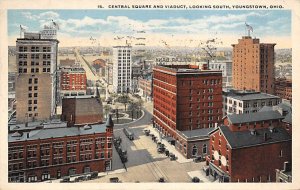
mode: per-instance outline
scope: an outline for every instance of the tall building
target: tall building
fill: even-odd
[[[17,57],[16,58],[18,73],[16,79],[16,93],[17,109],[16,118],[18,123],[22,123],[34,120],[43,120],[51,118],[55,114],[57,94],[57,53],[59,40],[55,39],[47,39],[44,35],[42,39],[41,33],[26,33],[25,31],[24,38],[18,38],[16,42]]]
[[[204,136],[208,134],[208,130],[202,130],[200,129],[212,128],[219,122],[222,120],[222,71],[199,70],[198,66],[190,65],[166,65],[164,66],[155,66],[153,71],[153,94],[154,108],[153,112],[154,120],[154,126],[158,128],[164,136],[172,138],[176,148],[187,158],[193,157],[201,155],[203,143],[195,143],[205,140]],[[197,148],[197,151],[192,150]]]
[[[252,40],[251,36],[244,36],[238,40],[238,44],[233,44],[233,66],[232,64],[233,72],[233,88],[240,90],[252,90],[266,93],[270,94],[274,94],[274,82],[275,78],[274,69],[274,49],[275,43],[260,43],[259,39],[253,38]]]
[[[115,93],[127,93],[131,91],[132,83],[132,78],[131,80],[132,72],[132,60],[131,53],[132,47],[130,46],[117,46],[113,47],[113,89]]]

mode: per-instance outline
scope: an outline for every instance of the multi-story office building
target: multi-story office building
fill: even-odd
[[[86,93],[86,82],[87,84],[86,74],[85,70],[82,68],[78,68],[74,67],[72,68],[64,68],[61,70],[60,85],[60,90],[61,96],[72,96],[85,95]]]
[[[273,106],[277,105],[281,102],[281,98],[277,96],[269,94],[257,92],[249,91],[241,91],[230,89],[232,90],[224,90],[223,93],[223,115],[238,114],[248,114],[254,112],[258,112],[262,107],[267,106]]]
[[[55,114],[57,94],[57,50],[59,41],[52,37],[48,39],[45,35],[42,37],[41,33],[26,33],[25,31],[24,38],[18,38],[16,42],[17,56],[16,60],[18,73],[16,79],[16,93],[17,109],[16,118],[18,123],[22,123],[34,120],[42,120],[51,118]]]
[[[266,93],[270,94],[274,94],[274,82],[275,78],[274,69],[274,49],[275,43],[260,43],[259,39],[254,38],[253,40],[251,36],[244,36],[238,40],[238,44],[233,44],[233,55],[232,59],[233,63],[232,67],[233,75],[233,88],[240,90],[252,90]]]
[[[222,72],[222,87],[224,88],[228,88],[232,87],[232,62],[230,61],[225,61],[223,62],[210,62],[209,65],[209,69],[214,70],[221,70]]]
[[[113,47],[113,89],[115,93],[129,93],[132,89],[131,90],[132,84],[132,59],[131,55],[132,47],[130,46],[117,46]]]
[[[154,118],[154,126],[158,128],[164,136],[170,137],[174,139],[176,148],[187,158],[198,156],[187,150],[192,151],[196,141],[206,140],[200,137],[203,137],[207,131],[197,131],[201,129],[213,127],[222,120],[222,71],[199,70],[198,66],[190,65],[166,65],[164,66],[155,66],[153,76],[153,94],[154,108],[153,112]],[[189,131],[195,131],[195,134],[202,134],[197,137]],[[202,149],[202,145],[197,152],[201,155]]]
[[[90,174],[93,172],[102,172],[111,170],[112,164],[112,153],[113,123],[110,117],[105,124],[93,124],[77,127],[67,127],[67,124],[58,120],[41,123],[33,122],[33,124],[28,123],[31,128],[31,130],[27,127],[15,126],[11,126],[14,130],[14,132],[8,135],[8,182],[32,182],[49,180],[50,179],[61,178],[65,176],[74,176],[80,174]]]

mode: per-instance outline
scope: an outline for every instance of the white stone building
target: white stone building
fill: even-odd
[[[257,112],[263,107],[266,106],[275,106],[282,102],[281,101],[280,97],[273,95],[264,93],[248,91],[226,90],[224,91],[223,92],[223,116],[234,114],[245,114]]]
[[[131,80],[132,72],[132,58],[131,54],[132,48],[131,46],[117,46],[113,47],[113,91],[116,93],[127,93],[131,91],[132,83],[132,78]]]
[[[209,64],[209,68],[212,70],[221,70],[222,72],[222,87],[225,88],[230,88],[232,85],[232,61],[225,61],[221,62],[210,62]]]

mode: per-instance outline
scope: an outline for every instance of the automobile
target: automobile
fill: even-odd
[[[127,155],[127,150],[122,150],[121,154],[123,155]]]
[[[150,130],[145,129],[144,132],[146,136],[149,136],[150,134]]]
[[[193,159],[193,161],[197,163],[197,162],[201,162],[202,161],[202,157],[200,156]]]
[[[80,176],[75,178],[75,182],[84,181],[85,180],[85,176]]]
[[[176,156],[172,153],[170,153],[169,156],[171,161],[176,160]]]
[[[121,158],[122,163],[126,163],[128,160],[127,155],[120,155],[120,160]]]
[[[169,150],[166,149],[165,151],[165,155],[168,156],[169,156],[170,153]]]
[[[158,181],[158,182],[162,183],[166,181],[165,180],[164,177],[160,177]]]
[[[60,180],[60,183],[70,182],[70,177],[68,176],[66,176],[61,179],[63,180]]]
[[[201,180],[197,177],[193,177],[192,180],[193,183],[199,183],[200,181]]]
[[[109,179],[111,183],[119,183],[119,178],[117,177],[113,177]]]
[[[98,176],[98,172],[93,172],[91,175],[91,179],[97,178]]]
[[[157,149],[158,154],[159,153],[163,153],[165,150],[165,148],[160,147],[158,148]]]

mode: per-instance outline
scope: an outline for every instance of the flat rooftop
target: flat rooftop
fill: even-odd
[[[158,71],[167,73],[172,74],[178,75],[183,74],[218,74],[222,75],[222,71],[216,70],[205,70],[199,69],[199,66],[195,65],[157,65],[159,66],[155,66],[153,70],[157,70]]]

